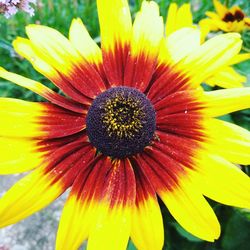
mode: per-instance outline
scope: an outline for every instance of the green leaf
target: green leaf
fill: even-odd
[[[250,130],[250,110],[248,109],[249,110],[245,110],[232,113],[231,116],[234,122],[242,127],[246,128],[246,129]]]
[[[250,210],[248,209],[239,209],[237,210],[240,214],[241,212],[241,215],[247,219],[249,222],[250,220]]]
[[[250,220],[246,220],[246,218],[243,214],[236,210],[236,211],[233,215],[229,220],[226,228],[222,242],[222,246],[223,250],[249,250],[249,246],[250,226]]]
[[[183,237],[192,242],[202,242],[202,240],[194,236],[189,233],[184,229],[177,223],[174,223],[174,226],[178,233]]]

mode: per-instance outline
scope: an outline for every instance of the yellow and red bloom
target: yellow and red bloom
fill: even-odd
[[[241,8],[237,6],[233,6],[229,9],[218,0],[213,0],[214,5],[216,12],[217,13],[209,11],[205,14],[210,18],[204,19],[202,19],[199,24],[203,30],[203,34],[204,38],[210,31],[216,31],[220,30],[226,32],[241,32],[246,29],[250,29],[250,17],[247,17]]]
[[[38,25],[29,25],[27,29],[28,39],[19,38],[13,42],[16,51],[31,62],[36,69],[47,77],[64,92],[66,96],[59,95],[40,83],[9,72],[1,68],[0,76],[33,91],[46,98],[49,102],[35,103],[8,98],[0,98],[1,121],[0,126],[1,147],[0,174],[7,174],[34,170],[14,185],[0,200],[0,226],[4,227],[20,220],[43,208],[71,187],[71,192],[63,210],[57,236],[56,249],[77,249],[84,240],[88,239],[88,249],[124,250],[130,236],[138,249],[162,249],[164,238],[162,218],[157,198],[162,199],[175,219],[189,232],[204,240],[213,241],[220,236],[220,224],[204,196],[228,205],[246,208],[250,208],[250,179],[234,164],[250,164],[250,134],[247,130],[215,118],[237,110],[249,108],[250,88],[239,88],[206,92],[200,87],[200,83],[217,72],[240,52],[242,42],[239,34],[226,34],[217,36],[209,40],[190,53],[179,54],[179,62],[172,60],[171,55],[175,52],[164,37],[164,25],[156,2],[144,2],[132,25],[128,2],[124,0],[114,0],[112,6],[108,0],[97,0],[101,32],[102,48],[97,47],[79,18],[73,21],[70,29],[69,40],[54,29]],[[181,48],[189,47],[191,41],[199,41],[200,35],[196,29],[190,28],[188,34],[186,29],[177,31],[179,36],[174,34],[167,39],[175,39]]]

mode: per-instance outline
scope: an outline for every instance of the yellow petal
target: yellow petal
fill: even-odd
[[[67,95],[77,101],[81,103],[88,104],[90,103],[90,99],[83,95],[79,93],[79,87],[77,90],[75,86],[77,83],[71,84],[68,72],[65,76],[65,71],[63,75],[62,72],[57,66],[57,70],[50,61],[42,57],[29,39],[18,37],[13,43],[13,45],[18,54],[19,54],[31,62],[33,66],[36,70],[42,74],[52,82]],[[79,77],[81,73],[78,72]]]
[[[135,201],[135,182],[133,170],[128,160],[118,160],[113,162],[113,167],[110,169],[108,162],[106,160],[106,165],[108,172],[98,180],[95,180],[98,184],[97,188],[101,188],[101,192],[98,196],[98,190],[94,189],[97,196],[94,201],[97,202],[96,218],[90,230],[88,241],[87,249],[90,250],[102,249],[109,250],[122,250],[126,249],[131,229],[131,219],[132,207]],[[102,166],[102,171],[105,167],[105,162]],[[97,169],[99,173],[101,170]]]
[[[70,194],[67,200],[63,210],[58,229],[56,243],[56,250],[73,249],[78,249],[84,240],[88,237],[91,226],[95,223],[97,203],[93,201],[92,195],[97,191],[97,187],[94,185],[97,180],[95,174],[91,174],[91,170],[96,171],[97,168],[100,173],[99,168],[103,163],[103,161],[97,161],[98,166],[89,165],[94,158],[95,150],[91,149],[92,153],[85,150],[86,154],[82,158],[83,162],[81,167],[81,171],[77,177],[74,181]]]
[[[191,5],[189,3],[185,3],[187,4],[183,4],[178,10],[177,13],[176,28],[177,30],[184,27],[193,27],[192,14],[191,9]]]
[[[111,6],[109,0],[97,0],[97,6],[100,25],[101,33],[101,38],[102,48],[105,50],[113,50],[116,43],[122,44],[123,45],[129,41],[130,39],[132,24],[130,12],[128,2],[127,0],[113,0]]]
[[[204,42],[207,36],[210,31],[217,31],[218,29],[216,22],[214,22],[214,20],[206,18],[204,19],[202,19],[199,23],[200,30],[201,34],[201,43],[205,43]]]
[[[151,1],[150,2],[144,1],[142,4],[141,11],[137,13],[137,15],[134,22],[132,35],[131,40],[131,50],[126,63],[124,78],[124,83],[128,86],[134,87],[144,91],[148,85],[148,84],[151,79],[155,69],[156,61],[158,56],[161,43],[163,36],[164,27],[163,26],[163,19],[159,15],[159,7],[155,2]]]
[[[18,54],[22,56],[28,60],[36,70],[42,74],[52,82],[60,89],[66,94],[72,97],[76,100],[82,103],[89,104],[90,100],[85,97],[76,93],[78,91],[72,91],[72,88],[70,88],[70,84],[66,79],[62,77],[62,74],[58,73],[61,71],[57,71],[54,67],[52,67],[49,61],[44,60],[41,58],[29,39],[19,37],[13,41],[13,44],[14,48]]]
[[[250,17],[245,17],[244,19],[245,27],[246,29],[250,29]]]
[[[156,191],[158,195],[165,204],[177,222],[189,232],[194,235],[202,239],[209,241],[213,241],[219,237],[220,231],[220,226],[212,209],[204,198],[189,172],[190,168],[182,165],[181,162],[189,165],[190,159],[183,160],[179,153],[174,154],[167,152],[166,146],[156,142],[156,146],[148,149],[145,153],[136,158],[136,160],[147,176]],[[168,144],[168,138],[163,139],[167,139],[166,143]],[[159,150],[166,150],[162,152]],[[164,138],[161,135],[160,138]],[[197,152],[198,149],[194,150]]]
[[[69,39],[70,41],[78,52],[85,58],[90,62],[97,65],[102,62],[102,56],[100,48],[98,46],[89,34],[86,28],[79,17],[78,19],[73,19],[73,20],[70,27],[69,35]]]
[[[132,39],[132,52],[131,50],[132,56],[136,55],[143,51],[152,54],[156,54],[159,48],[160,43],[163,37],[163,19],[159,15],[159,8],[157,4],[153,1],[147,2],[148,1],[143,1],[140,12],[137,13],[133,26]]]
[[[235,22],[231,23],[233,22],[225,22],[221,20],[214,20],[214,24],[219,28],[217,29],[227,32],[237,32],[236,27],[237,23]]]
[[[171,3],[169,7],[169,8],[166,21],[166,36],[168,36],[179,29],[186,27],[193,27],[192,16],[192,14],[190,8],[190,4],[183,4],[178,10],[178,7],[176,3]]]
[[[17,74],[6,71],[4,68],[0,67],[0,77],[12,82],[20,86],[28,89],[40,95],[45,97],[49,95],[50,94],[54,93],[54,92],[45,86],[40,83],[27,78],[21,76]]]
[[[95,153],[92,146],[82,142],[86,142],[86,138],[82,138],[73,142],[66,144],[55,150],[45,158],[43,162],[39,167],[16,183],[10,190],[6,192],[0,200],[0,228],[17,222],[23,219],[48,205],[60,195],[68,188],[70,187],[80,171],[84,169],[91,158],[92,161]]]
[[[178,185],[172,190],[157,192],[173,216],[182,227],[195,236],[204,240],[212,242],[218,238],[220,234],[220,226],[218,221],[212,209],[205,199],[202,195],[200,190],[198,186],[193,183],[189,180],[190,176],[185,176],[178,178]]]
[[[106,204],[99,203],[97,208],[96,215],[96,226],[91,230],[88,241],[87,250],[105,249],[106,250],[122,250],[126,249],[130,233],[131,221],[131,209],[124,207],[126,208],[120,206],[116,206],[109,210],[109,206]]]
[[[239,54],[233,57],[230,61],[230,65],[237,64],[247,60],[250,60],[250,53],[242,53],[240,54]]]
[[[91,202],[93,201],[86,202],[82,202],[78,200],[75,196],[70,196],[65,205],[61,217],[57,235],[56,246],[56,250],[62,250],[66,249],[77,250],[83,242],[88,237],[89,231],[97,216],[96,211],[98,204]],[[70,234],[69,232],[70,229]]]
[[[197,180],[200,184],[198,189],[210,198],[224,204],[234,206],[245,208],[250,208],[250,178],[245,174],[237,167],[229,162],[220,157],[215,156],[204,153],[200,155],[199,159],[197,159],[197,165],[198,167],[196,172]]]
[[[78,249],[81,243],[88,237],[88,245],[87,249],[105,249],[109,250],[116,249],[125,249],[129,238],[131,223],[131,210],[135,197],[135,182],[132,168],[127,160],[117,160],[112,162],[108,157],[99,156],[87,168],[83,169],[74,182],[70,195],[63,212],[59,227],[56,246],[56,250],[69,249]],[[71,233],[69,234],[69,229]]]
[[[107,78],[111,86],[119,86],[123,85],[124,81],[124,66],[126,63],[127,57],[129,53],[129,47],[132,29],[132,23],[129,6],[127,0],[113,0],[111,5],[109,0],[97,0],[97,6],[100,26],[101,32],[101,42],[103,61],[103,67]]]
[[[198,48],[196,52],[190,55],[184,60],[180,63],[179,67],[188,75],[192,78],[191,83],[196,86],[209,77],[214,74],[216,74],[219,69],[223,66],[227,65],[232,58],[241,50],[242,41],[239,34],[235,33],[229,33],[227,34],[219,35],[207,41]]]
[[[250,108],[250,87],[245,87],[247,88],[238,88],[228,89],[218,90],[216,91],[204,92],[204,99],[206,107],[205,107],[204,111],[206,114],[206,116],[212,117],[216,117],[243,109]]]
[[[235,71],[232,67],[227,66],[225,67],[224,67],[219,71],[215,74],[211,76],[207,79],[204,81],[209,85],[214,86],[216,85],[225,88],[232,88],[243,87],[243,82],[244,84],[247,80],[248,79],[244,76]]]
[[[167,36],[174,32],[175,30],[175,26],[177,17],[177,13],[178,7],[176,3],[171,3],[169,7],[169,8],[166,20],[166,36]]]
[[[175,63],[177,63],[188,55],[196,52],[196,49],[198,49],[200,45],[200,33],[197,29],[191,28],[183,28],[179,30],[175,32],[174,32],[166,38],[166,46],[169,53],[169,55]],[[166,53],[165,55],[161,55],[166,57]]]
[[[186,27],[194,27],[192,13],[190,9],[191,5],[187,3],[183,4],[179,9],[176,3],[171,3],[169,7],[167,16],[166,21],[166,36],[168,36],[179,29]]]
[[[17,37],[13,42],[13,46],[17,53],[31,62],[33,66],[36,70],[44,75],[48,78],[60,78],[60,77],[56,70],[51,66],[39,57],[36,53],[34,49],[30,40],[21,37]]]
[[[51,185],[51,180],[46,176],[44,174],[41,170],[42,169],[38,169],[33,172],[20,180],[0,199],[0,228],[17,222],[48,205],[60,195],[63,191],[63,186],[58,183]]]
[[[0,131],[0,136],[11,137],[35,137],[40,139],[44,139],[55,138],[63,137],[77,133],[81,131],[85,128],[85,115],[76,114],[68,110],[63,109],[55,105],[47,103],[39,103],[24,101],[16,99],[0,98],[0,107],[2,108],[0,111],[1,116]]]
[[[48,63],[60,72],[66,75],[71,71],[74,64],[78,64],[81,60],[80,56],[70,43],[61,33],[56,30],[46,26],[32,24],[26,27],[26,32],[29,38],[32,43],[33,47],[36,51],[37,55],[43,60]]]
[[[226,13],[229,12],[229,11],[226,6],[222,4],[219,0],[213,0],[213,3],[217,13],[218,13],[221,18],[223,18]]]
[[[12,138],[0,137],[0,150],[1,154],[0,163],[0,175],[7,174],[19,173],[23,172],[28,171],[37,167],[40,165],[43,159],[43,152],[39,152],[38,142],[31,139]]]
[[[136,186],[136,191],[137,195],[136,199],[136,203],[132,211],[132,220],[131,237],[133,242],[138,249],[151,250],[162,250],[163,245],[164,241],[164,234],[162,217],[161,212],[155,192],[144,174],[138,169],[138,172],[136,178],[137,181]]]
[[[78,96],[77,101],[81,102],[81,97],[86,96],[90,98],[93,98],[102,92],[106,88],[102,78],[96,69],[83,57],[78,52],[72,45],[69,40],[56,30],[45,26],[39,25],[27,25],[26,30],[27,34],[38,57],[53,67],[58,73],[62,74],[64,78],[64,82],[61,82],[64,88],[62,88],[63,92],[66,88],[67,89],[71,87],[72,91],[68,94],[74,99],[74,95]],[[67,88],[66,84],[70,86]],[[65,91],[67,95],[68,93]],[[79,97],[79,93],[81,94]]]
[[[220,20],[221,19],[219,15],[217,13],[209,11],[206,11],[205,13],[207,17],[211,17],[209,18],[216,20]],[[206,20],[208,20],[207,18]]]
[[[153,249],[157,250],[161,250],[163,246],[164,240],[163,224],[162,219],[160,208],[157,199],[149,198],[139,205],[133,210],[132,217],[132,229],[131,236],[132,240],[137,248],[140,249],[150,250]]]
[[[84,109],[85,111],[87,109],[82,105],[66,98],[58,94],[44,85],[38,82],[24,77],[14,73],[9,72],[3,68],[1,66],[0,69],[0,77],[10,81],[20,86],[28,89],[36,93],[55,104],[73,111],[80,113],[84,113]]]
[[[39,116],[41,116],[46,110],[44,106],[38,103],[34,103],[20,100],[16,99],[4,98],[0,98],[0,121],[1,119],[0,126],[0,136],[19,137],[27,137],[42,136],[47,134],[41,130],[41,126],[38,121]]]
[[[246,165],[250,163],[250,132],[234,124],[219,120],[215,119],[208,119],[204,121],[204,132],[207,138],[205,143],[205,147],[206,147],[208,151],[219,155],[233,163],[242,164]]]

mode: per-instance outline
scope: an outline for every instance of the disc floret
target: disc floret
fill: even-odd
[[[88,112],[87,119],[87,133],[92,144],[100,151],[104,154],[117,158],[122,158],[141,152],[150,142],[153,136],[155,129],[155,112],[152,105],[145,95],[135,88],[125,87],[114,87],[104,92],[95,98]]]

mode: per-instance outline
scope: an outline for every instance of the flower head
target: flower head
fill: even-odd
[[[71,191],[62,213],[55,249],[78,249],[82,242],[88,238],[88,250],[104,249],[125,250],[130,236],[138,249],[162,249],[164,239],[163,224],[157,196],[163,201],[175,219],[192,234],[207,241],[213,241],[220,236],[220,225],[205,197],[233,206],[250,208],[250,179],[234,164],[250,164],[250,134],[247,130],[215,118],[224,114],[249,107],[250,88],[241,88],[204,92],[199,84],[217,72],[240,52],[242,42],[239,34],[228,34],[216,36],[201,45],[194,42],[200,40],[200,33],[191,27],[180,30],[165,38],[163,20],[159,15],[159,9],[155,2],[144,1],[132,24],[127,0],[114,0],[112,6],[108,0],[97,0],[97,4],[101,30],[101,50],[92,39],[80,19],[73,19],[68,39],[54,29],[39,25],[29,25],[26,30],[29,38],[18,38],[13,42],[16,51],[31,62],[38,71],[47,77],[64,92],[65,96],[59,95],[40,83],[0,68],[0,76],[37,93],[49,101],[37,103],[8,98],[0,98],[1,121],[0,126],[1,145],[0,174],[33,171],[14,185],[0,200],[0,227],[15,223],[48,205],[71,186]],[[177,52],[175,47],[169,44],[178,44],[181,49]],[[190,44],[197,47],[190,52]],[[172,60],[178,55],[179,60]]]
[[[246,29],[250,29],[250,18],[246,16],[242,9],[241,8],[237,6],[233,6],[229,9],[218,0],[213,0],[214,5],[216,12],[216,13],[208,11],[206,15],[210,18],[201,20],[199,24],[202,28],[204,32],[204,35],[206,35],[211,31],[216,31],[221,30],[225,32],[241,32]]]
[[[24,11],[32,16],[34,15],[34,9],[30,6],[31,2],[32,4],[36,4],[36,0],[0,0],[0,14],[4,14],[5,17],[8,18],[15,14],[20,10]]]

